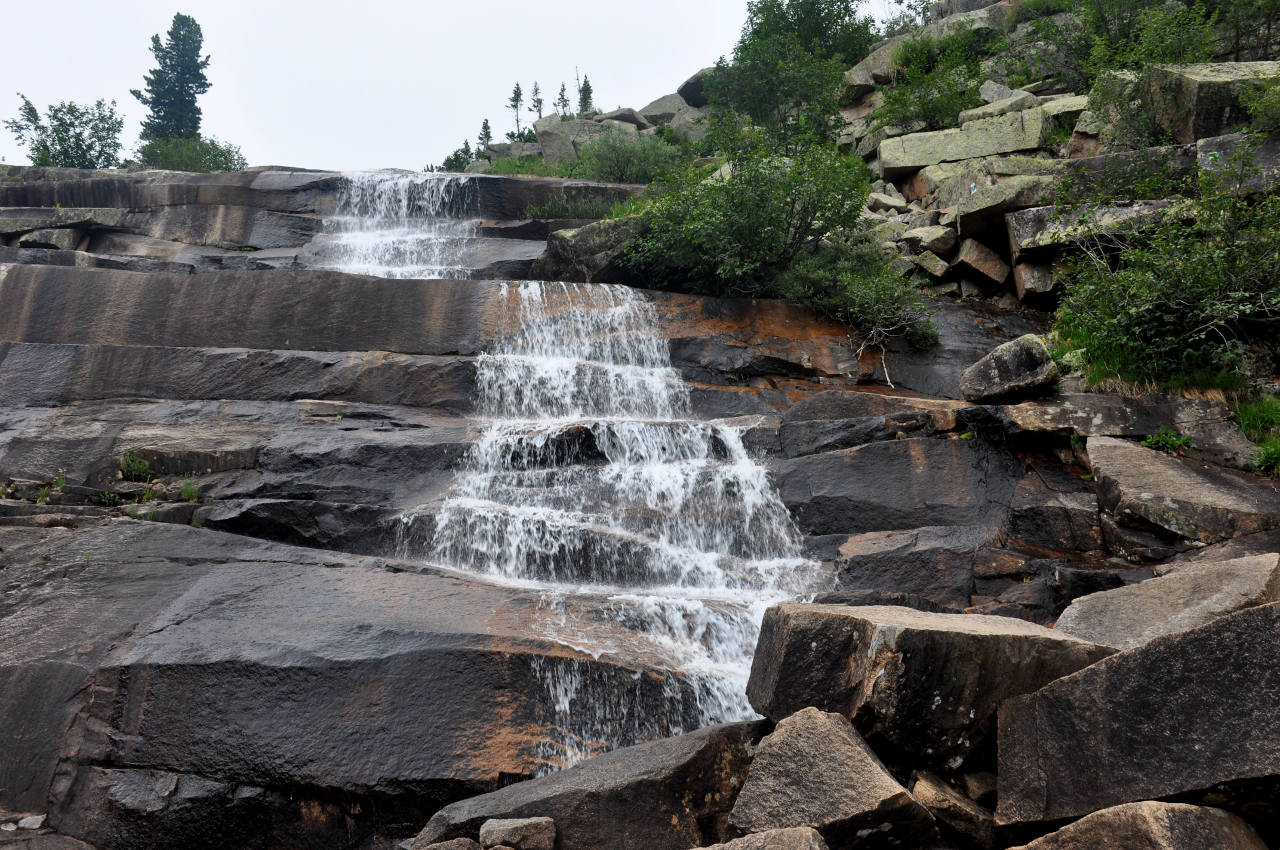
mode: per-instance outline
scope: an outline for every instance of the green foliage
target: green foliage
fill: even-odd
[[[26,148],[33,165],[91,169],[112,168],[119,165],[120,136],[124,121],[117,113],[114,99],[109,106],[102,98],[90,106],[67,101],[49,106],[44,120],[32,102],[20,93],[21,104],[17,118],[4,120],[3,124],[16,137],[18,144]]]
[[[1242,432],[1253,442],[1261,443],[1269,437],[1280,436],[1280,398],[1268,395],[1261,395],[1239,403],[1235,411],[1235,419]]]
[[[940,129],[957,126],[960,112],[982,104],[978,92],[984,77],[980,58],[991,50],[995,36],[988,31],[962,30],[940,37],[923,36],[904,40],[893,54],[898,76],[894,84],[884,90],[884,101],[873,115],[879,126],[921,124],[928,129]]]
[[[594,95],[593,88],[588,76],[583,75],[582,80],[578,88],[578,108],[577,110],[580,115],[592,112],[595,108],[594,103]]]
[[[823,237],[837,229],[858,229],[871,178],[861,159],[841,157],[828,148],[815,148],[789,160],[774,156],[763,146],[730,161],[728,176],[706,180],[702,171],[691,165],[677,171],[664,181],[665,190],[643,212],[650,228],[632,255],[633,263],[660,283],[674,284],[715,295],[758,295],[769,291],[769,283],[803,251],[813,251]]]
[[[1280,476],[1280,436],[1273,436],[1265,440],[1260,446],[1254,457],[1254,467],[1261,474],[1273,476]]]
[[[481,159],[492,143],[493,137],[489,120],[487,118],[482,121],[481,129],[478,135],[474,154],[477,159]]]
[[[553,104],[555,110],[562,120],[567,120],[572,117],[571,107],[571,103],[567,94],[567,89],[566,84],[562,82],[558,95]]]
[[[873,16],[857,14],[860,3],[847,0],[752,0],[748,5],[748,17],[743,29],[740,44],[764,42],[783,36],[791,36],[807,51],[818,58],[838,60],[846,69],[866,56],[870,48],[879,38]]]
[[[521,122],[521,111],[523,107],[523,90],[521,84],[517,81],[514,86],[512,93],[507,103],[507,108],[513,112],[516,127],[514,136],[508,132],[508,138],[513,140],[522,135]]]
[[[464,140],[464,144],[444,159],[440,170],[450,172],[465,172],[466,168],[475,158],[468,140]]]
[[[572,176],[604,181],[645,184],[652,182],[674,167],[681,157],[680,149],[656,137],[638,138],[614,130],[587,142],[579,152],[579,160],[570,168]]]
[[[813,309],[820,314],[848,324],[862,331],[864,347],[882,348],[895,338],[905,338],[913,347],[926,348],[937,343],[938,335],[931,322],[930,313],[916,286],[889,268],[883,253],[866,239],[857,239],[835,250],[814,254],[803,254],[781,275],[776,293],[790,301]]]
[[[1191,438],[1168,426],[1163,426],[1155,433],[1148,436],[1143,442],[1143,446],[1171,454],[1182,456],[1193,447]]]
[[[933,4],[933,0],[893,0],[899,11],[885,20],[881,33],[885,39],[909,33],[923,26],[929,22],[930,14]]]
[[[210,84],[204,72],[210,61],[209,55],[201,56],[203,38],[200,26],[192,17],[176,13],[163,44],[159,35],[153,35],[150,49],[158,65],[145,75],[145,93],[135,89],[130,93],[151,111],[142,126],[141,136],[144,141],[199,137],[201,112],[195,98],[209,90]]]
[[[200,493],[198,488],[192,479],[188,479],[182,482],[180,495],[183,501],[191,502],[195,502],[199,500]]]
[[[1250,345],[1266,339],[1265,321],[1280,318],[1280,252],[1273,236],[1280,230],[1280,198],[1273,196],[1246,197],[1237,188],[1249,174],[1250,150],[1246,147],[1220,169],[1200,172],[1197,196],[1144,232],[1085,239],[1083,253],[1067,280],[1067,291],[1058,314],[1058,334],[1075,349],[1083,349],[1087,378],[1094,383],[1114,379],[1184,388],[1197,385],[1237,385]]]
[[[1008,18],[1006,26],[1010,31],[1020,24],[1028,21],[1035,22],[1060,13],[1074,11],[1077,6],[1076,0],[1027,0],[1015,7]]]
[[[60,472],[54,484],[54,489],[60,492],[65,488],[67,479],[65,473]]]
[[[122,476],[126,481],[141,482],[146,483],[150,478],[149,463],[140,457],[136,451],[129,451],[124,454],[119,467]]]
[[[1275,46],[1280,27],[1280,0],[1206,0],[1207,8],[1218,17],[1218,29],[1221,39],[1216,52],[1235,61],[1246,61],[1276,58]]]
[[[531,204],[524,210],[523,219],[596,219],[618,218],[639,213],[643,210],[644,200],[637,198],[631,198],[624,200],[595,196],[576,196],[569,198],[556,196],[541,204]]]
[[[40,505],[44,505],[48,504],[51,495],[52,489],[49,485],[45,485],[37,489],[36,504]]]
[[[99,504],[104,507],[116,507],[119,503],[119,494],[112,491],[103,491],[99,496]]]
[[[248,163],[238,146],[219,140],[215,137],[202,137],[198,136],[155,139],[147,142],[140,147],[138,153],[141,164],[149,168],[203,173],[237,171],[247,168]]]
[[[1263,81],[1251,88],[1244,89],[1241,93],[1241,101],[1250,115],[1252,128],[1260,133],[1273,134],[1280,132],[1280,80]]]
[[[536,115],[537,119],[542,119],[545,105],[545,100],[542,95],[539,83],[536,80],[530,93],[530,103],[528,107],[528,111]]]

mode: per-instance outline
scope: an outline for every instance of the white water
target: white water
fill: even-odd
[[[352,273],[410,279],[465,278],[468,272],[459,263],[469,242],[475,238],[475,190],[470,178],[454,175],[401,172],[363,172],[348,175],[337,201],[336,214],[326,222],[326,233],[314,243],[319,254],[315,265]]]
[[[761,619],[768,605],[821,590],[829,580],[816,563],[803,559],[795,526],[762,467],[748,455],[736,428],[691,418],[689,391],[671,365],[667,341],[657,335],[654,309],[636,289],[608,285],[516,282],[495,284],[498,309],[515,330],[477,361],[478,412],[486,424],[441,507],[404,514],[397,553],[542,592],[544,635],[590,655],[658,659],[672,670],[658,685],[648,680],[626,686],[591,663],[538,660],[532,668],[551,705],[548,740],[539,753],[548,767],[563,767],[605,748],[753,715],[744,692]],[[406,240],[442,243],[426,253],[445,258],[455,249],[453,225],[437,222],[404,238],[397,228],[386,251],[376,246],[379,225],[346,226],[361,248],[343,270],[383,269],[391,277],[420,276],[422,250],[401,254],[394,246]],[[447,192],[429,178],[400,176],[384,182],[355,181],[348,205],[349,216],[371,215],[385,221],[387,209],[420,211]],[[636,637],[628,646],[602,645],[595,623],[576,621],[583,609]]]

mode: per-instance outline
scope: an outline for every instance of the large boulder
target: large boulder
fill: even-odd
[[[559,167],[576,161],[583,146],[593,140],[609,132],[609,128],[596,121],[579,119],[564,121],[557,114],[538,119],[533,126],[546,164],[551,167]]]
[[[1263,62],[1230,62],[1181,65],[1154,65],[1150,71],[1149,93],[1152,113],[1166,130],[1180,143],[1189,143],[1204,138],[1220,136],[1223,132],[1247,122],[1249,117],[1241,99],[1242,94],[1264,82],[1280,78],[1280,62],[1267,61]]]
[[[670,122],[681,110],[689,108],[689,104],[678,94],[671,94],[659,98],[637,111],[649,124],[665,124]]]
[[[624,264],[627,252],[647,228],[644,219],[636,216],[596,221],[578,228],[553,232],[548,239],[546,249],[534,264],[533,274],[540,279],[566,281],[603,282],[630,282],[636,277],[635,272]]]
[[[724,822],[744,780],[750,760],[749,751],[766,731],[761,723],[744,723],[706,729],[598,756],[564,771],[514,785],[450,805],[437,812],[414,841],[416,847],[459,837],[477,837],[483,823],[494,818],[552,817],[557,827],[559,850],[596,850],[605,846],[619,850],[680,850],[721,840]]]
[[[1265,846],[1254,830],[1242,819],[1219,809],[1181,804],[1148,801],[1117,806],[1090,815],[1051,834],[1012,850],[1165,850],[1264,850]]]
[[[995,821],[993,813],[979,805],[959,791],[929,772],[920,772],[911,790],[912,796],[932,814],[939,823],[980,847],[988,848],[993,845],[995,837]]]
[[[881,754],[905,755],[913,764],[956,770],[993,730],[996,710],[1004,699],[1030,692],[1111,654],[1113,650],[1012,618],[927,613],[900,607],[783,604],[766,611],[747,691],[753,707],[770,718],[782,718],[807,705],[851,717]]]
[[[1093,437],[1088,440],[1088,452],[1098,487],[1101,508],[1118,523],[1159,529],[1166,533],[1201,543],[1213,543],[1241,535],[1280,529],[1280,493],[1256,478],[1247,474],[1205,467],[1128,441],[1110,437]]]
[[[838,544],[834,561],[838,586],[845,590],[895,592],[914,594],[943,610],[961,611],[969,606],[974,588],[974,560],[976,551],[1000,534],[998,527],[977,525],[973,526],[928,526],[896,531],[875,531],[852,535]]]
[[[1244,610],[1188,632],[1160,637],[1138,648],[1122,652],[1029,694],[1006,701],[999,712],[999,819],[1011,824],[1079,817],[1120,803],[1174,797],[1187,802],[1210,801],[1244,815],[1256,827],[1266,825],[1274,842],[1280,810],[1280,681],[1275,660],[1280,654],[1280,603]]]
[[[916,846],[935,837],[934,821],[925,809],[891,776],[844,716],[807,708],[782,720],[774,731],[760,742],[746,780],[729,816],[728,831],[733,836],[784,828],[809,827],[819,831],[831,849]]]
[[[1135,648],[1162,636],[1188,631],[1240,610],[1280,601],[1280,554],[1274,553],[1220,561],[1200,561],[1182,566],[1164,576],[1134,585],[1089,595],[1075,600],[1064,612],[1056,626],[1058,630],[1095,643],[1123,650]]]
[[[960,386],[963,397],[970,402],[986,402],[1022,395],[1041,393],[1055,385],[1058,377],[1058,370],[1043,340],[1035,335],[1028,334],[997,347],[963,373]]]
[[[936,164],[1041,148],[1054,125],[1053,119],[1040,107],[972,121],[961,128],[914,134],[886,139],[880,143],[878,150],[880,167],[886,177],[905,175]]]
[[[704,850],[830,850],[820,833],[813,829],[805,827],[771,830],[742,837],[725,843],[714,845]]]
[[[677,93],[689,106],[700,109],[710,105],[705,91],[706,82],[709,76],[715,72],[715,67],[708,67],[698,71],[677,88]]]
[[[776,470],[780,495],[807,534],[842,534],[913,529],[928,526],[1001,525],[1007,515],[1010,494],[1015,484],[1009,458],[976,440],[924,438],[880,442],[783,461]]]

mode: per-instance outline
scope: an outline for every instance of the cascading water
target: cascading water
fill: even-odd
[[[406,172],[366,172],[347,175],[338,194],[335,215],[326,222],[326,232],[313,243],[316,266],[348,272],[407,279],[466,278],[467,270],[459,263],[469,243],[475,239],[476,199],[473,183],[465,176]]]
[[[570,621],[565,599],[590,598],[597,614],[632,634],[645,657],[659,659],[672,670],[662,688],[668,702],[695,701],[657,718],[646,718],[613,681],[592,686],[590,663],[538,662],[533,671],[546,689],[554,714],[544,756],[547,767],[563,767],[597,751],[655,735],[683,731],[682,723],[710,724],[752,716],[744,690],[761,618],[769,604],[822,590],[829,579],[817,563],[802,558],[798,532],[763,469],[748,454],[735,427],[691,419],[689,390],[672,367],[666,341],[657,335],[655,310],[639,291],[620,286],[564,283],[496,282],[498,307],[514,329],[493,350],[477,358],[478,409],[486,424],[442,506],[406,513],[402,519],[398,554],[542,591],[547,637],[597,656],[637,649],[593,644],[590,626]],[[390,178],[387,186],[353,182],[350,216],[362,210],[381,215],[386,197],[422,197],[424,176]],[[387,276],[408,277],[421,266],[407,258]],[[423,231],[442,243],[454,238],[446,224]],[[378,256],[384,270],[402,254],[379,254],[372,244],[363,256]],[[375,226],[347,228],[373,241]],[[399,209],[423,208],[417,201],[396,202]],[[370,270],[358,258],[343,270]]]

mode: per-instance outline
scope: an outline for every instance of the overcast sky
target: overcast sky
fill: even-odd
[[[516,79],[528,90],[536,79],[549,103],[565,81],[573,98],[575,66],[590,78],[600,108],[639,107],[676,89],[690,74],[730,52],[745,18],[746,0],[453,0],[449,2],[222,0],[63,0],[56,4],[6,2],[3,17],[7,37],[0,58],[0,118],[16,117],[20,91],[42,111],[52,102],[114,99],[125,118],[125,150],[133,151],[144,109],[129,93],[153,65],[149,36],[167,31],[175,11],[193,16],[202,27],[212,89],[201,98],[204,132],[239,145],[251,165],[283,165],[341,170],[393,167],[414,169],[439,162],[465,139],[475,140],[482,118],[490,118],[497,138],[513,127],[511,113],[503,108]],[[7,130],[0,128],[0,157],[10,164],[30,161]],[[867,9],[879,14],[891,0],[869,0]]]

